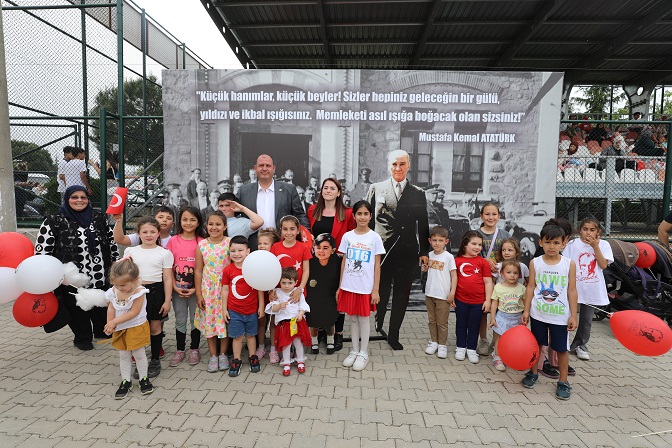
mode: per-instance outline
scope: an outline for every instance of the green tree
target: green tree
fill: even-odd
[[[608,113],[612,94],[611,86],[607,85],[592,85],[594,86],[579,87],[579,91],[581,92],[581,96],[573,98],[573,103],[582,107],[576,112],[595,113]],[[621,89],[614,86],[614,95],[613,102],[615,111],[618,105],[616,104],[626,99],[624,93]]]
[[[15,167],[18,163],[25,162],[27,165],[27,170],[33,172],[57,172],[57,167],[48,150],[44,149],[35,149],[39,147],[37,144],[30,142],[18,140],[11,140],[12,157]]]
[[[147,159],[149,164],[163,153],[163,119],[152,119],[144,120],[140,119],[126,118],[124,122],[124,163],[143,166],[144,137],[143,132],[143,124],[146,123],[147,129]],[[124,112],[126,116],[143,116],[142,86],[143,79],[137,79],[124,81]],[[162,92],[155,76],[150,76],[146,81],[147,115],[154,116],[162,116]],[[98,116],[101,108],[105,108],[109,113],[117,114],[117,100],[118,88],[114,86],[101,91],[96,95],[94,107],[90,110],[89,115]],[[107,122],[106,149],[108,153],[112,150],[112,145],[118,143],[118,120],[109,118]],[[100,147],[100,127],[92,127],[90,139]],[[161,169],[162,164],[158,163],[157,169]]]
[[[659,95],[655,98],[656,106],[656,115],[665,115],[669,118],[672,114],[672,91],[668,90],[664,92],[663,103],[662,111],[660,108],[660,102]],[[649,111],[654,111],[654,97],[652,94],[651,97]]]

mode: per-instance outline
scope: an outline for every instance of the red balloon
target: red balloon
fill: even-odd
[[[655,262],[657,257],[656,253],[654,249],[649,243],[642,242],[638,242],[634,244],[638,247],[639,256],[635,264],[637,266],[641,268],[650,268]]]
[[[0,234],[0,267],[8,267],[15,268],[24,260],[29,257],[34,255],[34,248],[32,243],[29,238],[22,234],[14,232],[4,232]]]
[[[44,294],[37,294],[23,293],[18,297],[13,306],[13,315],[16,321],[20,324],[27,327],[37,327],[45,325],[49,322],[56,316],[58,309],[58,300],[52,291]]]
[[[661,319],[653,314],[638,310],[626,310],[615,312],[610,319],[610,324],[612,331],[619,342],[627,349],[637,354],[645,356],[659,356],[668,352],[672,347],[672,329]]]
[[[497,352],[506,366],[516,370],[525,370],[536,364],[539,358],[539,346],[535,337],[527,327],[522,325],[519,325],[506,331],[499,339],[497,348]]]

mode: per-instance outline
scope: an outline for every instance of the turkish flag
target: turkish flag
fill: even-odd
[[[106,214],[114,215],[123,213],[128,193],[128,189],[121,187],[117,187],[115,191],[110,200],[110,203],[106,211]]]

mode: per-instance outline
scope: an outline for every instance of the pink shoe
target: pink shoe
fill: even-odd
[[[201,355],[199,349],[190,349],[189,352],[188,360],[188,364],[192,366],[196,365],[200,363]]]
[[[269,354],[269,359],[272,364],[274,364],[279,363],[280,359],[279,360],[279,355],[277,351],[272,350]]]
[[[177,350],[173,355],[171,360],[169,364],[170,367],[175,367],[179,365],[184,359],[186,355],[184,351]]]
[[[260,347],[256,351],[256,355],[260,360],[265,356],[266,352],[266,350],[265,349]]]

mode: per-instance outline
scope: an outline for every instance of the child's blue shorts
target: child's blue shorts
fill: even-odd
[[[258,317],[257,313],[246,315],[235,312],[236,311],[229,310],[230,319],[227,328],[228,336],[232,338],[237,338],[243,336],[256,336],[258,332]]]

